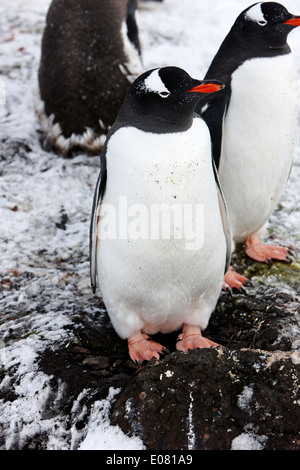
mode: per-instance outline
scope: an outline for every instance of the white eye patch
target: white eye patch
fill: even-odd
[[[264,17],[261,7],[262,3],[257,3],[259,4],[256,4],[245,13],[245,19],[247,19],[256,22],[262,26],[266,25],[267,23],[266,19]]]
[[[166,87],[159,75],[159,69],[158,69],[156,70],[155,70],[146,78],[144,82],[144,86],[147,91],[152,92],[158,93],[161,97],[167,97],[170,93],[170,92]]]

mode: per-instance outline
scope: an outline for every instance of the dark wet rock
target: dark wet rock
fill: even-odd
[[[53,383],[63,380],[66,385],[65,399],[71,405],[78,395],[86,389],[91,390],[92,400],[89,404],[90,406],[93,401],[106,398],[110,387],[119,388],[125,387],[137,370],[137,366],[129,359],[126,342],[120,340],[112,328],[107,315],[93,321],[76,314],[73,318],[74,326],[70,329],[74,332],[73,340],[65,344],[63,348],[54,349],[47,349],[41,356],[39,360],[39,368],[53,378]],[[64,406],[64,398],[58,407]]]
[[[231,449],[236,439],[242,435],[246,438],[255,436],[256,448],[300,450],[300,426],[299,389],[300,354],[294,353],[269,352],[245,349],[233,351],[221,347],[216,349],[197,350],[186,353],[173,353],[160,363],[152,363],[138,371],[130,382],[117,398],[111,413],[111,423],[119,425],[124,432],[130,435],[140,435],[147,449],[156,450],[178,450],[182,449],[219,450]]]
[[[63,230],[66,230],[66,225],[69,219],[68,214],[65,213],[63,209],[60,212],[60,221],[55,223],[56,227]]]
[[[12,140],[9,138],[0,138],[0,162],[8,162],[13,158],[17,157],[26,161],[28,153],[31,151],[31,148],[27,141],[23,140]]]

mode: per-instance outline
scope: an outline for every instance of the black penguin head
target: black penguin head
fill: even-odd
[[[235,23],[232,29],[239,41],[247,44],[247,47],[262,47],[272,49],[277,49],[286,46],[287,37],[290,31],[295,27],[300,25],[300,17],[292,15],[283,5],[275,2],[259,2],[249,7],[240,14]]]
[[[190,127],[192,122],[195,108],[200,100],[206,101],[208,95],[224,88],[224,83],[214,80],[206,80],[202,81],[194,79],[186,72],[182,69],[177,67],[165,67],[147,71],[136,79],[129,88],[123,105],[120,111],[118,118],[123,120],[128,125],[133,125],[144,130],[157,133],[182,131]]]

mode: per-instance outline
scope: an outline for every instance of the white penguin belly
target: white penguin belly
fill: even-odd
[[[297,118],[299,106],[298,97],[298,85],[292,55],[288,54],[274,58],[253,59],[246,62],[235,71],[232,77],[232,94],[224,125],[224,133],[223,146],[219,170],[220,178],[227,204],[232,227],[233,238],[236,240],[243,239],[259,230],[267,221],[277,204],[287,181],[292,163],[297,125]]]
[[[226,245],[218,203],[216,187],[211,165],[211,154],[209,132],[201,119],[196,119],[190,129],[184,133],[161,134],[146,133],[134,128],[120,128],[109,141],[107,152],[107,185],[101,208],[101,217],[98,229],[100,236],[97,253],[98,279],[103,298],[115,330],[123,339],[139,330],[152,334],[158,332],[169,332],[177,330],[185,322],[205,328],[217,301],[221,288],[225,265]],[[157,217],[161,211],[162,217]]]

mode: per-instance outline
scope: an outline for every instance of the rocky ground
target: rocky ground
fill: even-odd
[[[299,298],[294,294],[299,288],[299,264],[285,265],[275,262],[273,266],[259,266],[246,259],[241,250],[235,257],[235,266],[240,272],[249,273],[256,268],[261,275],[252,278],[252,286],[245,292],[223,292],[205,335],[220,344],[220,348],[182,353],[176,352],[175,345],[177,334],[157,335],[157,339],[169,349],[170,353],[161,359],[138,367],[129,360],[126,343],[118,338],[99,299],[90,295],[82,299],[79,292],[74,293],[74,303],[69,306],[68,324],[64,326],[65,338],[45,347],[36,358],[36,369],[48,377],[47,396],[39,413],[41,422],[59,416],[64,424],[64,438],[68,443],[76,428],[79,441],[73,440],[73,449],[79,446],[87,427],[93,405],[106,398],[112,389],[117,390],[109,415],[111,425],[120,427],[127,436],[139,436],[146,449],[159,450],[190,449],[300,449],[299,420],[300,339],[299,330]],[[9,322],[14,327],[5,334],[5,343],[15,345],[39,334],[25,318],[32,312],[21,312]],[[0,399],[10,405],[21,398],[17,386],[21,380],[19,367],[11,366],[8,371],[3,368],[0,373],[2,384]],[[12,448],[33,449],[46,449],[49,443],[49,435],[39,430],[13,442]],[[2,281],[2,288],[15,295],[23,285],[28,285],[35,280],[33,275],[12,273]],[[274,276],[289,276],[293,290],[265,284],[263,277],[269,278],[270,273]],[[35,315],[47,316],[48,299],[44,293],[35,309]],[[63,271],[66,285],[73,276],[65,260],[65,267],[59,261],[57,269]],[[63,308],[59,301],[50,307],[59,313]],[[80,412],[74,412],[74,403],[80,399]],[[0,442],[5,447],[5,432]],[[87,262],[80,257],[77,261]]]
[[[78,316],[76,320],[80,326],[76,333],[76,340],[63,351],[46,351],[40,364],[44,371],[57,377],[68,366],[72,366],[68,376],[70,391],[87,387],[97,390],[96,395],[106,397],[110,386],[122,388],[112,408],[111,423],[120,426],[124,432],[141,437],[147,449],[157,450],[192,449],[231,449],[243,439],[251,443],[254,449],[300,449],[299,421],[300,417],[299,400],[300,358],[298,333],[295,338],[288,332],[299,328],[299,298],[280,290],[261,284],[255,293],[223,293],[206,332],[207,336],[222,345],[215,350],[199,350],[185,354],[176,352],[175,345],[177,334],[167,335],[157,335],[157,339],[169,349],[170,353],[159,362],[155,361],[138,368],[128,359],[126,344],[118,340],[107,320],[105,339],[103,335],[103,326],[98,329]],[[76,369],[76,377],[86,377],[83,381],[74,380],[74,365]]]

